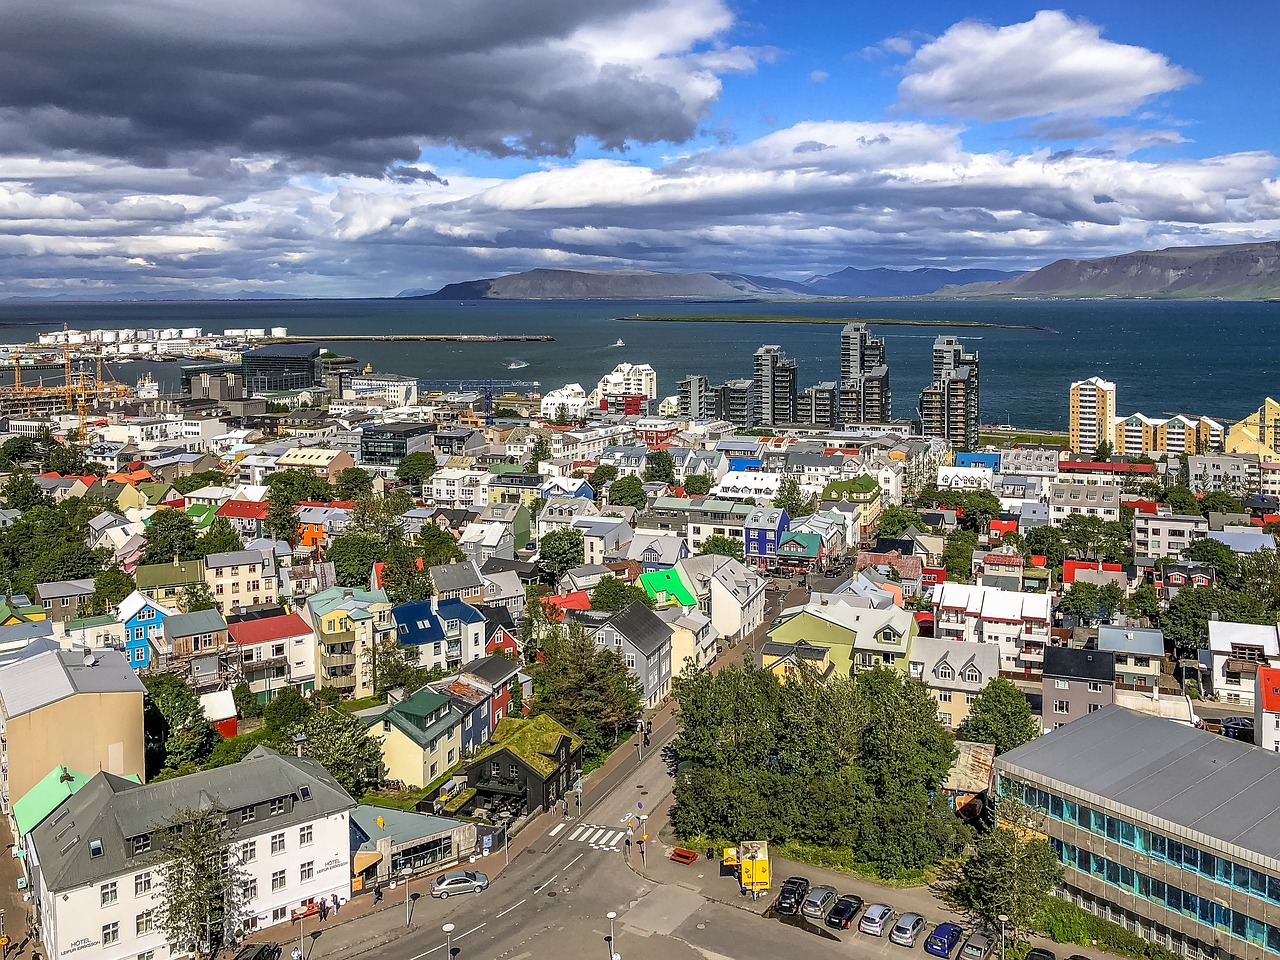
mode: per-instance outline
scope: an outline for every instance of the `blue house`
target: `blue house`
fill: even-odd
[[[117,618],[124,626],[126,660],[136,671],[150,665],[156,650],[163,644],[163,624],[166,618],[175,615],[176,611],[162,605],[136,590],[121,602],[118,609]]]
[[[783,535],[790,531],[790,519],[785,509],[766,507],[755,509],[744,521],[745,556],[748,561],[754,559],[758,561],[773,560],[777,554],[777,549]]]
[[[549,477],[543,485],[541,495],[544,500],[552,497],[563,496],[594,500],[596,493],[594,489],[586,479],[562,476]]]
[[[417,661],[420,666],[430,669],[437,667],[452,669],[485,655],[485,618],[479,609],[457,598],[440,600],[434,598],[424,601],[412,601],[393,608],[392,613],[400,646],[417,648]]]
[[[968,467],[989,468],[996,472],[1000,471],[1000,453],[979,453],[957,452],[955,456],[955,467]]]

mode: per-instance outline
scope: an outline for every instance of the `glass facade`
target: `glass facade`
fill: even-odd
[[[1190,874],[1280,905],[1280,877],[1275,876],[1042,789],[1001,776],[999,794],[1017,799],[1052,820],[1060,821]],[[1193,919],[1208,928],[1204,936],[1211,941],[1216,930],[1274,951],[1280,951],[1280,927],[1270,925],[1216,900],[1192,894],[1167,881],[1151,877],[1134,868],[1056,839],[1051,839],[1061,862],[1112,887],[1119,888]]]

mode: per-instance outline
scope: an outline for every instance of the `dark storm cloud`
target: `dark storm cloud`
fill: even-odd
[[[703,69],[677,56],[716,33],[727,20],[719,0],[695,0],[695,29],[671,37],[671,47],[635,54],[625,43],[626,18],[660,11],[668,0],[368,0],[223,0],[214,4],[159,4],[145,0],[101,0],[69,6],[40,0],[11,0],[0,8],[0,149],[11,153],[67,150],[161,166],[203,154],[282,157],[285,169],[380,174],[395,162],[413,162],[423,144],[452,144],[497,155],[567,156],[579,137],[593,138],[611,149],[630,141],[682,140],[690,136],[719,85]],[[608,40],[618,33],[617,51]]]

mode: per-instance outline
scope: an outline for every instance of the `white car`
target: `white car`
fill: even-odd
[[[481,872],[458,870],[444,873],[433,881],[431,889],[431,897],[446,898],[452,894],[477,893],[487,889],[489,882],[488,876]]]

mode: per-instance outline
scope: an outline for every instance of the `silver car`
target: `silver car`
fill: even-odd
[[[892,907],[882,903],[874,903],[867,907],[859,923],[858,928],[860,932],[876,936],[883,936],[893,918],[894,914]]]
[[[812,888],[801,906],[801,912],[804,916],[817,919],[823,919],[834,904],[838,895],[836,889],[830,886],[820,885]]]
[[[444,873],[433,881],[431,889],[431,897],[446,898],[453,894],[480,892],[487,888],[489,884],[488,875],[475,871],[455,870]]]
[[[890,941],[896,944],[909,947],[914,947],[917,941],[923,934],[928,923],[923,916],[913,912],[908,912],[901,916],[890,932]]]

